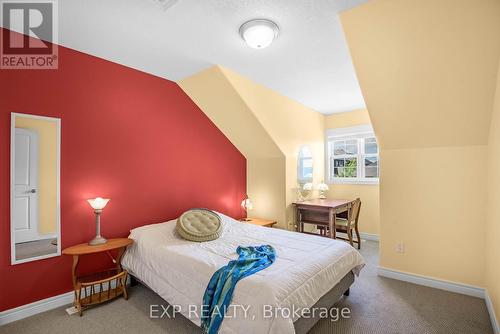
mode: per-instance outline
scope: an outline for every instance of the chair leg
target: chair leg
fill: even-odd
[[[348,236],[350,245],[354,247],[352,233],[352,229],[350,228],[348,228],[347,231]]]
[[[361,240],[359,230],[356,224],[355,230],[358,242],[358,249],[361,249]]]

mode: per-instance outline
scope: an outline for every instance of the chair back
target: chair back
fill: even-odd
[[[353,223],[356,227],[358,226],[359,216],[361,206],[361,202],[360,198],[357,198],[357,199],[351,202],[350,209],[348,213],[348,219],[350,224]]]

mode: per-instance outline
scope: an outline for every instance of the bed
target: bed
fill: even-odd
[[[364,265],[364,261],[359,252],[345,242],[272,228],[267,228],[240,222],[220,213],[224,231],[221,237],[212,241],[200,243],[192,242],[182,239],[175,230],[175,221],[143,226],[132,230],[130,236],[136,242],[128,248],[122,260],[122,266],[132,275],[159,295],[171,305],[177,305],[179,312],[200,327],[200,321],[202,298],[209,280],[215,271],[237,257],[236,248],[240,245],[255,245],[270,244],[276,249],[277,261],[268,268],[238,282],[232,300],[231,318],[225,318],[218,333],[306,333],[318,320],[310,317],[300,317],[288,311],[301,308],[322,307],[330,307],[350,286]]]

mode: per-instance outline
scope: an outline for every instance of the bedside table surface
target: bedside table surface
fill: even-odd
[[[104,244],[91,246],[86,243],[84,243],[69,247],[63,250],[62,253],[64,255],[82,255],[102,252],[121,248],[125,247],[133,243],[133,240],[128,238],[116,238],[112,239],[108,239],[106,244]]]
[[[277,221],[265,219],[259,218],[254,218],[248,217],[249,220],[243,221],[242,222],[248,223],[256,225],[265,226],[271,226],[277,223],[275,222]]]

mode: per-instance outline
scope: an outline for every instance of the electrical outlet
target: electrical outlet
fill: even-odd
[[[404,242],[401,241],[396,244],[396,252],[402,254],[405,252],[405,246]]]

